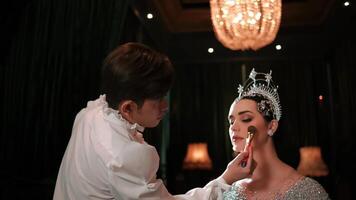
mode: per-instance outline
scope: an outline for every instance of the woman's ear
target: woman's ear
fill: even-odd
[[[272,134],[273,135],[277,129],[278,128],[278,124],[279,124],[277,120],[273,119],[275,120],[273,120],[269,123],[269,127],[268,127],[270,131]]]

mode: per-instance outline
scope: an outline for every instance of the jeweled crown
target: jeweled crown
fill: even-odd
[[[248,79],[246,81],[243,86],[239,84],[238,91],[239,95],[237,99],[239,100],[243,98],[243,97],[252,96],[256,96],[258,95],[262,96],[270,102],[266,102],[271,105],[269,106],[272,110],[271,111],[273,114],[273,118],[279,121],[281,117],[281,107],[278,92],[277,93],[278,86],[274,85],[274,84],[272,80],[272,70],[268,73],[257,73],[253,67]],[[263,103],[258,105],[259,111],[260,111],[264,110],[265,104],[265,102],[261,102]]]

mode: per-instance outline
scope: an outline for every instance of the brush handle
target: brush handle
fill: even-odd
[[[248,136],[247,136],[245,145],[244,150],[244,151],[248,151],[247,150],[252,141],[254,134],[249,132],[248,131]]]
[[[247,163],[247,161],[245,160],[243,161],[242,161],[240,165],[242,168],[246,167]]]
[[[245,153],[248,149],[248,148],[252,141],[254,134],[249,132],[248,132],[248,136],[247,136],[245,145],[244,150]],[[247,164],[247,160],[243,160],[240,165],[240,166],[244,168]]]

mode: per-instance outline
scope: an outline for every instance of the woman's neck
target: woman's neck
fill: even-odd
[[[290,187],[300,177],[294,169],[280,160],[277,155],[272,139],[269,139],[265,145],[258,147],[254,147],[253,158],[255,164],[255,168],[250,179],[246,179],[241,183],[246,186],[246,194],[252,199],[275,199],[279,195],[283,195]]]
[[[272,139],[270,139],[266,144],[260,147],[255,147],[255,150],[253,154],[254,161],[256,165],[256,167],[252,175],[252,181],[267,181],[272,180],[273,182],[274,178],[278,179],[278,177],[283,176],[291,170],[291,168],[279,159],[275,149],[274,146]]]

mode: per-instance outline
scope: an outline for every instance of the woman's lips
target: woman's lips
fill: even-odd
[[[242,144],[243,146],[243,142],[245,139],[246,138],[242,137],[235,135],[237,136],[233,136],[231,139],[233,144],[233,150],[237,153],[241,152],[243,147]]]
[[[235,143],[245,139],[245,138],[238,136],[233,136],[232,139],[233,142]]]

